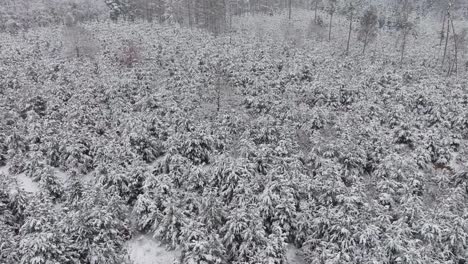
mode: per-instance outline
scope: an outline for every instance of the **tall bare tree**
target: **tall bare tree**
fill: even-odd
[[[406,49],[408,41],[408,37],[411,35],[415,37],[417,36],[416,25],[414,19],[411,19],[411,16],[414,12],[414,3],[410,0],[400,0],[397,9],[397,28],[399,31],[399,39],[401,40],[400,45],[400,65],[403,65],[404,56]]]
[[[328,13],[330,18],[329,23],[329,34],[328,39],[330,42],[331,38],[332,28],[333,20],[333,16],[337,10],[338,0],[327,0],[326,10]]]
[[[70,12],[64,19],[65,26],[62,33],[63,40],[64,46],[64,55],[67,57],[74,57],[79,58],[83,56],[92,57],[97,53],[98,46],[94,38],[90,32],[84,28],[78,25],[76,20]]]
[[[319,5],[322,1],[323,0],[313,0],[314,2],[314,21],[317,25],[317,13]]]
[[[358,0],[356,1],[350,1],[345,4],[344,8],[344,12],[347,17],[349,21],[349,26],[347,42],[346,50],[346,54],[348,54],[349,53],[350,43],[353,26],[353,21],[356,15],[360,8],[362,8],[363,2],[362,0]]]
[[[363,52],[361,53],[365,54],[366,49],[369,43],[373,41],[377,35],[378,23],[378,19],[377,10],[375,7],[371,6],[366,10],[361,18],[360,23],[360,27],[358,36],[358,40],[362,42],[363,42]]]
[[[447,24],[451,25],[452,31],[452,36],[454,48],[453,53],[454,51],[452,63],[450,64],[449,65],[448,71],[448,75],[451,75],[454,70],[457,74],[458,70],[458,58],[459,46],[460,44],[464,45],[464,39],[466,35],[462,32],[462,34],[457,34],[455,27],[453,16],[454,2],[454,0],[450,0],[448,9],[447,14],[448,19]]]

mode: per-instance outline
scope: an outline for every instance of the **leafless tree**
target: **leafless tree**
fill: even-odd
[[[458,54],[460,46],[460,41],[464,40],[463,34],[457,34],[454,23],[453,18],[453,14],[455,6],[456,1],[450,0],[447,7],[446,12],[444,16],[443,27],[446,23],[446,32],[443,36],[441,32],[441,43],[444,36],[445,38],[445,42],[443,55],[442,60],[442,67],[444,67],[447,57],[449,57],[449,40],[452,39],[453,41],[453,58],[449,59],[448,70],[447,74],[450,75],[454,72],[458,72],[458,60],[459,54]]]
[[[406,48],[408,41],[408,37],[411,35],[415,37],[417,36],[416,26],[415,22],[410,18],[414,10],[414,4],[409,0],[401,0],[397,8],[397,28],[400,33],[399,39],[401,40],[400,47],[400,65],[403,65],[404,56]]]
[[[356,1],[350,1],[346,3],[344,8],[344,12],[347,17],[349,21],[349,26],[348,37],[347,41],[346,54],[348,54],[349,53],[350,43],[353,26],[353,20],[355,16],[358,11],[362,6],[363,2],[360,0]]]
[[[63,37],[65,45],[65,55],[71,57],[76,57],[78,58],[84,56],[93,57],[97,51],[98,46],[95,40],[91,34],[86,29],[82,27],[77,24],[76,20],[70,12],[65,18],[64,21],[65,26],[63,30]]]
[[[317,13],[319,4],[323,1],[320,0],[314,0],[314,22],[317,23]]]
[[[363,52],[362,52],[364,55],[368,44],[374,40],[377,35],[378,23],[378,19],[377,10],[375,7],[371,6],[366,10],[361,18],[360,23],[360,27],[358,36],[358,40],[362,42],[363,42]]]
[[[337,10],[338,0],[327,0],[327,4],[326,9],[330,17],[329,24],[329,35],[328,37],[329,41],[331,40],[331,36],[333,20],[333,16]]]

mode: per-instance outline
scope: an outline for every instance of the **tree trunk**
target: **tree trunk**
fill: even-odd
[[[368,42],[368,33],[366,33],[364,43],[363,49],[363,53],[362,53],[364,56]]]
[[[198,26],[200,22],[200,10],[199,6],[198,1],[195,1],[194,10],[194,22],[195,26]]]
[[[206,29],[210,29],[210,23],[208,11],[209,10],[207,6],[208,4],[205,0],[203,6],[204,19],[205,27]]]
[[[154,5],[151,0],[149,0],[147,1],[148,7],[148,21],[152,23],[153,22],[155,9]]]
[[[229,34],[230,44],[232,44],[232,16],[233,18],[232,9],[229,15],[230,16],[229,20],[230,18],[229,23]]]
[[[408,33],[407,29],[403,29],[406,30],[403,33],[403,38],[401,46],[400,62],[400,66],[402,66],[403,62],[404,54],[406,46],[407,37]]]
[[[330,14],[329,30],[329,42],[331,39],[331,35],[332,25],[333,13]]]
[[[450,23],[447,22],[447,30],[446,39],[444,51],[442,62],[442,67],[444,64],[447,52],[448,42],[450,34]]]
[[[349,30],[347,43],[346,54],[350,53],[349,52],[350,42],[352,30],[352,21],[353,17],[351,13],[350,19]]]
[[[445,22],[446,20],[446,14],[444,14],[443,19],[443,23],[440,35],[440,41],[439,45],[441,48],[442,44],[442,43],[444,39]]]
[[[314,20],[317,25],[317,14],[318,4],[318,0],[315,0],[315,9],[314,13],[315,11]]]
[[[188,19],[189,27],[192,28],[192,16],[191,12],[192,14],[191,9],[191,0],[187,0],[187,5]]]
[[[217,107],[216,112],[218,113],[220,111],[220,107],[221,91],[221,84],[220,77],[218,77],[216,84],[216,103]]]
[[[456,32],[454,26],[453,20],[450,15],[449,18],[451,22],[453,34],[454,42],[455,56],[454,60],[455,58],[454,64],[455,62],[455,72],[458,72],[458,54],[457,37]]]
[[[289,20],[291,20],[292,12],[292,0],[289,0],[288,3],[289,14],[288,15]]]

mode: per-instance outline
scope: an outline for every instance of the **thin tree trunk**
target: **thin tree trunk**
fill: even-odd
[[[444,51],[442,62],[442,67],[444,64],[447,52],[448,43],[450,32],[450,23],[447,22],[447,30],[446,39]]]
[[[366,36],[364,42],[363,53],[362,53],[364,56],[368,42],[368,33],[366,33]]]
[[[288,16],[289,20],[291,20],[292,14],[292,0],[289,0],[288,5],[289,12]]]
[[[194,20],[195,26],[198,26],[199,22],[199,9],[197,9],[198,7],[197,2],[196,0],[194,7]]]
[[[220,110],[220,105],[221,89],[221,84],[220,77],[218,77],[216,84],[216,102],[217,108],[216,112],[218,113]]]
[[[402,66],[404,57],[404,54],[406,46],[407,36],[408,32],[406,30],[408,29],[404,29],[405,31],[403,33],[403,38],[401,46],[400,65],[401,66]]]
[[[207,28],[208,30],[208,19],[207,8],[207,4],[205,0],[204,2],[203,0],[202,5],[203,24],[206,30]]]
[[[443,23],[441,31],[440,40],[439,46],[441,47],[442,45],[442,43],[444,39],[444,34],[445,26],[446,16],[447,14],[445,13],[443,17]]]
[[[189,27],[192,28],[192,22],[191,7],[191,0],[187,0],[187,4],[188,16]]]
[[[442,49],[442,44],[445,37],[445,27],[446,15],[448,14],[444,13],[443,15],[443,19],[442,28],[440,32],[440,37],[439,48],[437,56],[437,60],[439,59]]]
[[[352,30],[352,21],[353,17],[351,13],[350,19],[349,30],[347,44],[346,54],[350,53],[349,52],[350,42]]]
[[[448,60],[448,63],[449,67],[447,73],[447,77],[450,76],[453,68],[454,63],[452,61],[450,57]]]
[[[229,34],[230,44],[232,44],[232,16],[233,18],[232,12],[230,12],[230,16],[229,27]]]
[[[229,2],[229,43],[232,44],[232,20],[233,16],[234,8],[231,2]]]
[[[329,30],[329,42],[331,39],[331,35],[332,25],[333,13],[330,14]]]
[[[455,66],[455,72],[458,72],[458,54],[457,37],[456,32],[454,26],[453,20],[450,15],[449,18],[451,22],[453,34],[454,43],[455,55],[455,62],[454,60]]]
[[[317,14],[318,4],[318,0],[315,0],[315,11],[314,20],[316,24],[317,22]]]

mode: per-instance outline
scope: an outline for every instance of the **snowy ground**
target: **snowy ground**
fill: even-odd
[[[38,183],[33,181],[30,177],[28,177],[23,173],[16,176],[15,177],[17,183],[19,188],[24,190],[26,192],[32,193],[36,193],[40,191],[40,188]],[[9,176],[10,174],[8,171],[9,166],[5,166],[0,168],[0,174],[3,174]]]
[[[17,175],[16,178],[18,185],[18,186],[26,192],[32,193],[36,193],[40,191],[40,188],[38,183],[33,181],[31,178],[22,173],[22,174]]]
[[[148,235],[140,235],[135,238],[127,242],[128,249],[128,253],[131,261],[135,264],[171,264],[180,257],[181,252],[177,250],[173,251],[169,251],[158,241]],[[300,252],[297,248],[292,245],[288,245],[286,255],[288,264],[304,264],[306,263]]]
[[[41,188],[40,189],[39,182],[32,181],[34,180],[23,173],[19,174],[15,176],[11,175],[8,171],[10,166],[6,166],[0,167],[0,174],[3,174],[8,176],[14,179],[17,183],[19,188],[23,189],[25,192],[34,193],[32,194],[39,192]],[[65,186],[69,177],[69,174],[58,169],[54,169],[54,173],[56,177],[60,180],[63,186]],[[83,182],[88,182],[88,183],[92,181],[92,177],[89,175],[87,175],[81,178]]]
[[[292,245],[288,245],[287,248],[286,254],[287,262],[289,264],[306,264],[306,263],[299,249]]]
[[[4,167],[0,167],[0,174],[3,174],[8,175],[8,167],[6,166],[2,166]]]
[[[180,251],[169,251],[159,242],[148,235],[139,235],[128,242],[128,252],[131,260],[135,264],[171,264],[172,262],[180,257]]]

